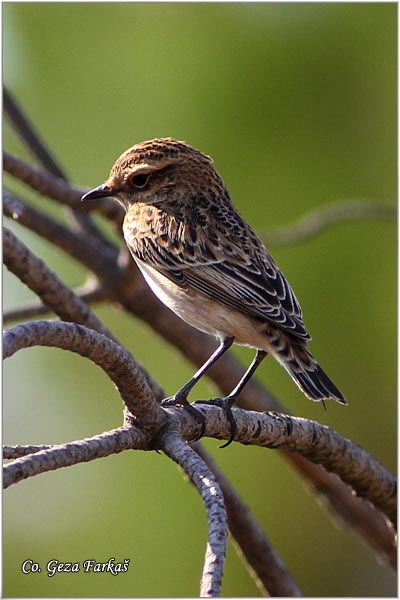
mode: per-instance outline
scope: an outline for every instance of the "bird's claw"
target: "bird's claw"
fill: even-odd
[[[227,442],[220,446],[221,449],[225,448],[231,444],[234,439],[237,430],[237,426],[231,409],[236,398],[226,397],[224,398],[215,398],[208,400],[199,400],[193,403],[196,404],[203,404],[215,406],[222,408],[226,414],[228,420],[230,425],[230,436]]]
[[[162,400],[160,404],[164,408],[176,406],[180,406],[183,408],[193,416],[194,416],[197,421],[200,422],[201,428],[200,434],[192,441],[197,441],[204,435],[205,431],[205,427],[206,421],[205,417],[202,412],[198,410],[194,407],[188,401],[185,397],[181,397],[178,395],[168,397]]]
[[[163,408],[174,406],[181,405],[183,406],[185,401],[184,399],[181,399],[177,396],[172,396],[163,399],[160,404]]]

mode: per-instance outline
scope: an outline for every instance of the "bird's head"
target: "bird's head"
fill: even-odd
[[[128,211],[129,206],[137,202],[161,206],[167,201],[170,202],[172,197],[192,195],[196,189],[209,185],[213,182],[222,183],[212,164],[212,159],[184,142],[175,140],[171,138],[161,138],[139,143],[125,151],[117,160],[113,166],[109,177],[105,183],[83,195],[82,200],[110,197],[114,198]]]

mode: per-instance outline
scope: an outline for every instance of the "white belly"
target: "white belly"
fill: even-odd
[[[161,274],[156,270],[135,258],[135,260],[145,279],[155,295],[169,308],[182,319],[194,327],[207,333],[219,337],[225,337],[225,332],[220,331],[210,323],[209,312],[204,305],[204,302],[198,301],[198,295],[196,292],[192,293],[185,289],[183,289]]]
[[[223,304],[208,297],[195,290],[188,291],[179,287],[157,271],[136,258],[136,262],[152,291],[162,302],[182,319],[194,327],[206,333],[222,339],[228,336],[233,336],[238,344],[267,350],[265,333],[261,331],[260,323],[256,322],[245,314],[227,307]]]
[[[188,299],[188,293],[180,288],[156,270],[135,258],[135,260],[145,279],[155,295],[168,307],[185,320],[184,313],[185,313],[184,306]]]

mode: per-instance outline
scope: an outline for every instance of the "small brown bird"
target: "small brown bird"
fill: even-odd
[[[83,196],[82,200],[112,196],[123,206],[126,212],[123,229],[128,248],[149,285],[158,298],[180,317],[194,327],[219,338],[221,345],[185,386],[172,397],[164,401],[164,405],[180,404],[191,410],[186,397],[198,380],[233,343],[256,348],[257,353],[247,372],[227,397],[210,401],[228,411],[234,435],[234,423],[230,410],[235,400],[268,352],[282,365],[306,396],[315,401],[332,398],[345,405],[345,398],[317,363],[307,348],[310,337],[303,323],[302,312],[294,292],[259,238],[234,207],[224,182],[213,167],[212,159],[184,142],[168,138],[160,138],[138,144],[124,152],[115,163],[106,182]]]

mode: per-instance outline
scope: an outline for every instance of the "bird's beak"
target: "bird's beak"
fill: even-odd
[[[113,196],[113,190],[105,184],[103,184],[91,190],[82,196],[81,201],[96,199],[101,198],[109,197]]]

